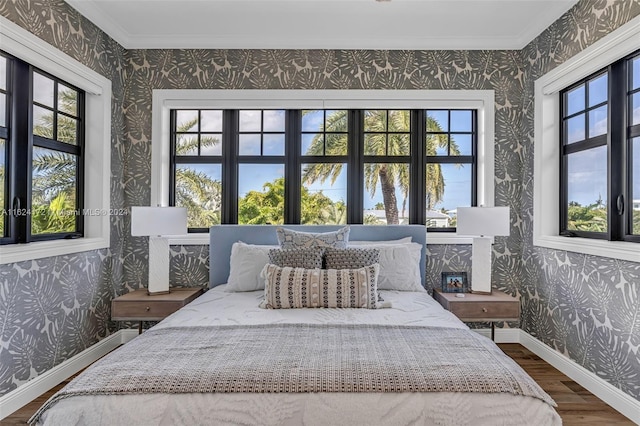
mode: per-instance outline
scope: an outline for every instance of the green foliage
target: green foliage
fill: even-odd
[[[585,206],[583,206],[576,202],[570,202],[568,206],[567,217],[568,221],[566,229],[571,230],[591,232],[607,232],[607,211],[605,206],[598,200],[596,203]]]
[[[284,190],[285,182],[284,178],[278,178],[271,182],[265,183],[262,191],[250,191],[243,197],[238,200],[238,224],[283,224],[285,204],[284,197]],[[343,201],[334,202],[321,192],[311,193],[304,186],[301,190],[301,224],[346,224],[346,206]]]

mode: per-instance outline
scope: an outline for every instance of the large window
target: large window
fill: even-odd
[[[2,54],[0,62],[0,149],[0,183],[2,187],[1,198],[3,209],[0,239],[1,244],[22,243],[34,241],[79,237],[83,235],[82,207],[84,112],[84,92],[77,88],[40,70],[13,56]]]
[[[187,207],[190,232],[202,232],[212,225],[222,223],[258,224],[280,224],[284,223],[327,224],[361,223],[374,224],[426,224],[432,230],[455,232],[456,207],[476,205],[477,123],[477,109],[466,109],[171,109],[170,116],[171,163],[169,204]]]
[[[640,133],[640,53],[636,53],[617,61],[606,68],[574,84],[560,92],[561,116],[561,150],[560,235],[640,242],[640,211],[637,207],[640,193],[639,145]]]

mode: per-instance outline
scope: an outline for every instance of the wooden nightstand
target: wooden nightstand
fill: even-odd
[[[495,322],[504,321],[518,321],[520,318],[520,302],[519,297],[514,297],[498,290],[493,289],[490,295],[467,293],[463,293],[465,297],[456,297],[456,293],[444,293],[439,289],[434,289],[434,298],[446,309],[453,313],[461,320],[465,322],[491,322],[491,339],[494,340],[495,330]]]
[[[163,319],[189,303],[195,299],[203,293],[203,288],[173,288],[170,293],[158,295],[148,295],[146,289],[139,289],[120,296],[112,300],[111,309],[111,319],[115,321],[139,321],[139,333],[142,333],[142,321],[158,321]]]

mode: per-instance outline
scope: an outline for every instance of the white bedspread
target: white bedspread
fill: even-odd
[[[42,416],[42,423],[49,425],[275,425],[469,425],[561,425],[561,420],[553,408],[539,399],[505,394],[437,393],[403,393],[245,394],[226,394],[165,394],[113,396],[80,396],[59,401]],[[381,291],[382,298],[392,303],[392,308],[375,310],[361,309],[310,309],[270,310],[258,308],[263,292],[227,293],[222,285],[211,290],[157,325],[157,328],[179,326],[245,324],[302,323],[353,324],[366,323],[467,328],[455,316],[441,308],[439,304],[425,292]]]

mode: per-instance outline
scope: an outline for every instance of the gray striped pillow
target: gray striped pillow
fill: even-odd
[[[303,308],[360,308],[377,309],[377,279],[380,265],[376,264],[358,269],[327,270],[283,267],[271,264],[267,264],[261,273],[265,279],[265,300],[262,306],[272,309]]]

